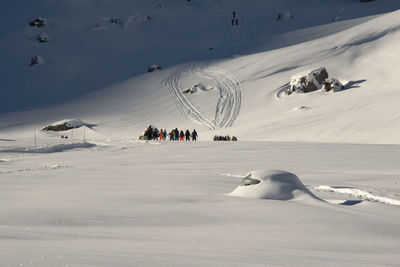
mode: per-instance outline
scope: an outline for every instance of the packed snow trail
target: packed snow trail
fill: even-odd
[[[198,122],[211,130],[218,128],[231,127],[240,112],[241,104],[241,91],[238,80],[231,74],[225,70],[213,68],[208,68],[206,63],[198,65],[188,64],[184,64],[179,67],[172,73],[163,82],[168,88],[171,93],[175,96],[178,109],[186,116]],[[206,115],[193,105],[183,92],[184,88],[182,88],[181,83],[182,78],[186,76],[198,76],[207,79],[213,83],[213,87],[219,90],[220,95],[216,107],[215,116],[214,120],[210,120]]]
[[[400,206],[400,200],[398,199],[393,198],[393,196],[389,194],[386,195],[388,196],[379,196],[367,191],[361,189],[349,187],[341,187],[333,186],[321,185],[313,188],[314,190],[322,192],[329,192],[341,194],[345,194],[356,198],[373,202],[378,202],[387,204]]]

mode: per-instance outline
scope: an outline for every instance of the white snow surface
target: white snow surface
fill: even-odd
[[[400,93],[398,89],[400,53],[400,0],[386,0],[363,3],[346,0],[247,0],[147,0],[60,0],[26,1],[23,6],[19,1],[6,1],[1,5],[0,14],[6,23],[0,23],[0,215],[0,266],[394,266],[400,265],[400,215],[399,210],[400,188],[398,156],[400,152]],[[325,66],[330,76],[342,81],[345,89],[338,92],[316,92],[279,97],[279,88],[295,74]],[[198,130],[199,142],[140,141],[136,140],[149,124],[161,129]],[[38,131],[47,125],[61,121],[82,124],[80,128],[59,133]],[[237,187],[249,171],[260,180],[260,184]],[[239,142],[212,142],[214,134],[238,136]],[[43,28],[29,27],[29,21],[41,16],[47,21]],[[27,66],[31,56],[42,55],[47,64]],[[200,83],[207,89],[191,95],[181,92]],[[277,13],[290,9],[293,19],[276,21]],[[47,43],[39,43],[31,37],[41,33],[49,37]],[[164,69],[147,74],[147,67],[156,62]],[[232,11],[236,11],[240,25],[231,25]],[[275,180],[277,173],[252,171],[273,169],[286,179]],[[226,194],[232,191],[243,197],[233,197]],[[118,23],[111,23],[111,18],[118,18]]]
[[[37,266],[225,266],[322,266],[396,266],[400,264],[399,247],[400,233],[398,229],[400,217],[399,206],[366,200],[354,205],[338,205],[327,202],[296,198],[292,201],[233,197],[226,195],[237,187],[243,177],[252,169],[264,169],[270,166],[287,171],[297,176],[319,198],[335,203],[361,199],[346,195],[312,189],[323,185],[374,190],[376,195],[399,200],[400,190],[398,155],[400,147],[383,145],[316,144],[267,142],[123,142],[118,144],[81,148],[60,153],[2,153],[0,157],[12,160],[8,164],[0,165],[0,211],[0,246],[2,251],[0,266],[32,265]]]

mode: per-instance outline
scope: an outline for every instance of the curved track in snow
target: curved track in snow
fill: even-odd
[[[238,80],[226,70],[213,68],[208,68],[206,64],[197,65],[185,64],[179,67],[166,78],[163,82],[168,88],[170,92],[175,97],[178,108],[183,114],[197,122],[212,130],[218,128],[231,127],[240,112],[241,104],[241,91]],[[202,112],[188,99],[182,91],[185,89],[181,85],[182,78],[187,76],[199,76],[203,78],[208,79],[219,92],[219,98],[216,106],[215,117],[212,121]]]

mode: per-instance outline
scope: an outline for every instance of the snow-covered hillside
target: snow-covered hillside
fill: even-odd
[[[164,67],[186,62],[213,59],[228,58],[236,54],[249,53],[257,47],[281,47],[294,42],[298,43],[308,39],[342,30],[352,25],[362,22],[367,16],[392,11],[400,6],[397,0],[386,0],[382,3],[361,3],[349,0],[318,1],[306,0],[301,2],[288,0],[282,1],[248,1],[216,0],[168,0],[133,1],[129,0],[108,1],[102,0],[68,0],[58,1],[44,0],[39,3],[33,2],[22,3],[6,0],[0,13],[5,22],[0,25],[0,49],[1,53],[0,72],[2,91],[7,93],[0,99],[0,112],[14,111],[64,102],[85,93],[113,85],[136,75],[146,72],[148,65],[158,64]],[[329,29],[315,30],[311,33],[303,33],[299,36],[287,37],[285,33],[318,25],[332,24],[334,18],[338,21]],[[40,55],[47,64],[32,67],[26,67],[34,55]],[[28,23],[38,17],[44,18],[46,22],[44,28],[30,27]],[[278,14],[289,11],[294,19],[288,20],[276,21]],[[231,27],[232,10],[236,10],[240,25],[236,27]],[[34,38],[44,32],[48,38],[48,42],[44,43],[39,42]],[[120,24],[110,23],[111,18],[118,18]],[[352,21],[355,17],[361,20]]]

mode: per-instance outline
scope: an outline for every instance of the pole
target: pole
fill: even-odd
[[[85,126],[83,126],[83,142],[85,142]]]
[[[36,128],[34,128],[34,140],[35,150],[37,146],[36,135]]]
[[[71,134],[71,141],[73,138],[73,129],[72,127]]]

